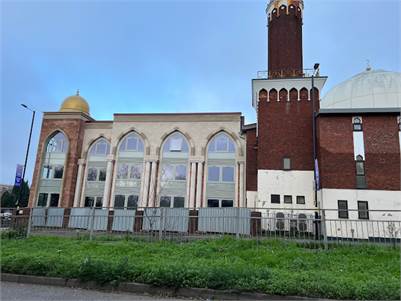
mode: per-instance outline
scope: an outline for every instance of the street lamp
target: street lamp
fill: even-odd
[[[22,190],[22,189],[24,182],[25,175],[27,163],[29,151],[31,140],[32,132],[34,123],[35,115],[36,111],[24,104],[21,104],[21,106],[28,110],[32,112],[32,117],[30,130],[27,148],[26,151],[26,153],[24,165],[22,178],[22,182],[19,191],[19,196],[16,203],[17,208],[19,208],[19,203],[21,198]]]
[[[314,80],[315,76],[319,74],[319,68],[320,64],[315,62],[314,66],[313,71],[311,78],[311,84],[312,88],[311,91],[312,109],[313,113],[312,120],[313,149],[313,153],[314,175],[314,182],[315,202],[315,206],[317,206],[317,191],[318,187],[317,182],[317,171],[316,169],[317,165],[316,158],[317,160],[316,139],[316,116],[315,95],[315,91]]]

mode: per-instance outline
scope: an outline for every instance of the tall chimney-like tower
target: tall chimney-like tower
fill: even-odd
[[[302,43],[302,24],[303,0],[270,0],[266,10],[268,22],[268,70],[269,78],[297,77],[302,76],[303,72]]]

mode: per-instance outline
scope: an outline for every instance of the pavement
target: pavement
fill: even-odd
[[[109,292],[105,292],[75,288],[62,287],[42,285],[7,282],[2,281],[0,284],[0,300],[5,301],[82,301],[94,301],[111,300],[115,301],[124,300],[147,300],[172,301],[193,300],[191,299],[179,299],[160,297],[150,296],[128,293],[121,293],[117,292],[113,293]]]

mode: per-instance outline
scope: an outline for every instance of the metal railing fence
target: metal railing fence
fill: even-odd
[[[47,208],[25,208],[19,211],[12,209],[2,209],[2,213],[7,212],[12,213],[1,216],[1,231],[11,230],[18,231],[24,235],[47,235],[78,236],[90,239],[100,235],[110,235],[115,238],[124,237],[155,239],[171,239],[184,240],[208,238],[215,238],[227,235],[239,238],[258,239],[285,239],[303,242],[314,242],[321,243],[327,247],[330,243],[374,243],[395,245],[401,242],[401,210],[371,210],[364,212],[349,209],[346,214],[336,209],[326,209],[240,208],[119,208]]]

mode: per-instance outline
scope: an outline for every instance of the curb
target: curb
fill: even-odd
[[[103,285],[99,285],[92,281],[83,283],[76,279],[66,279],[55,277],[36,276],[5,273],[1,273],[0,276],[1,281],[32,284],[58,286],[97,290],[112,292],[124,292],[151,295],[173,297],[194,298],[198,299],[219,300],[324,300],[322,299],[310,298],[295,296],[288,296],[270,295],[259,293],[246,293],[233,290],[218,290],[202,288],[167,288],[152,286],[152,285],[130,282],[122,282],[117,286],[113,286],[109,284]]]

